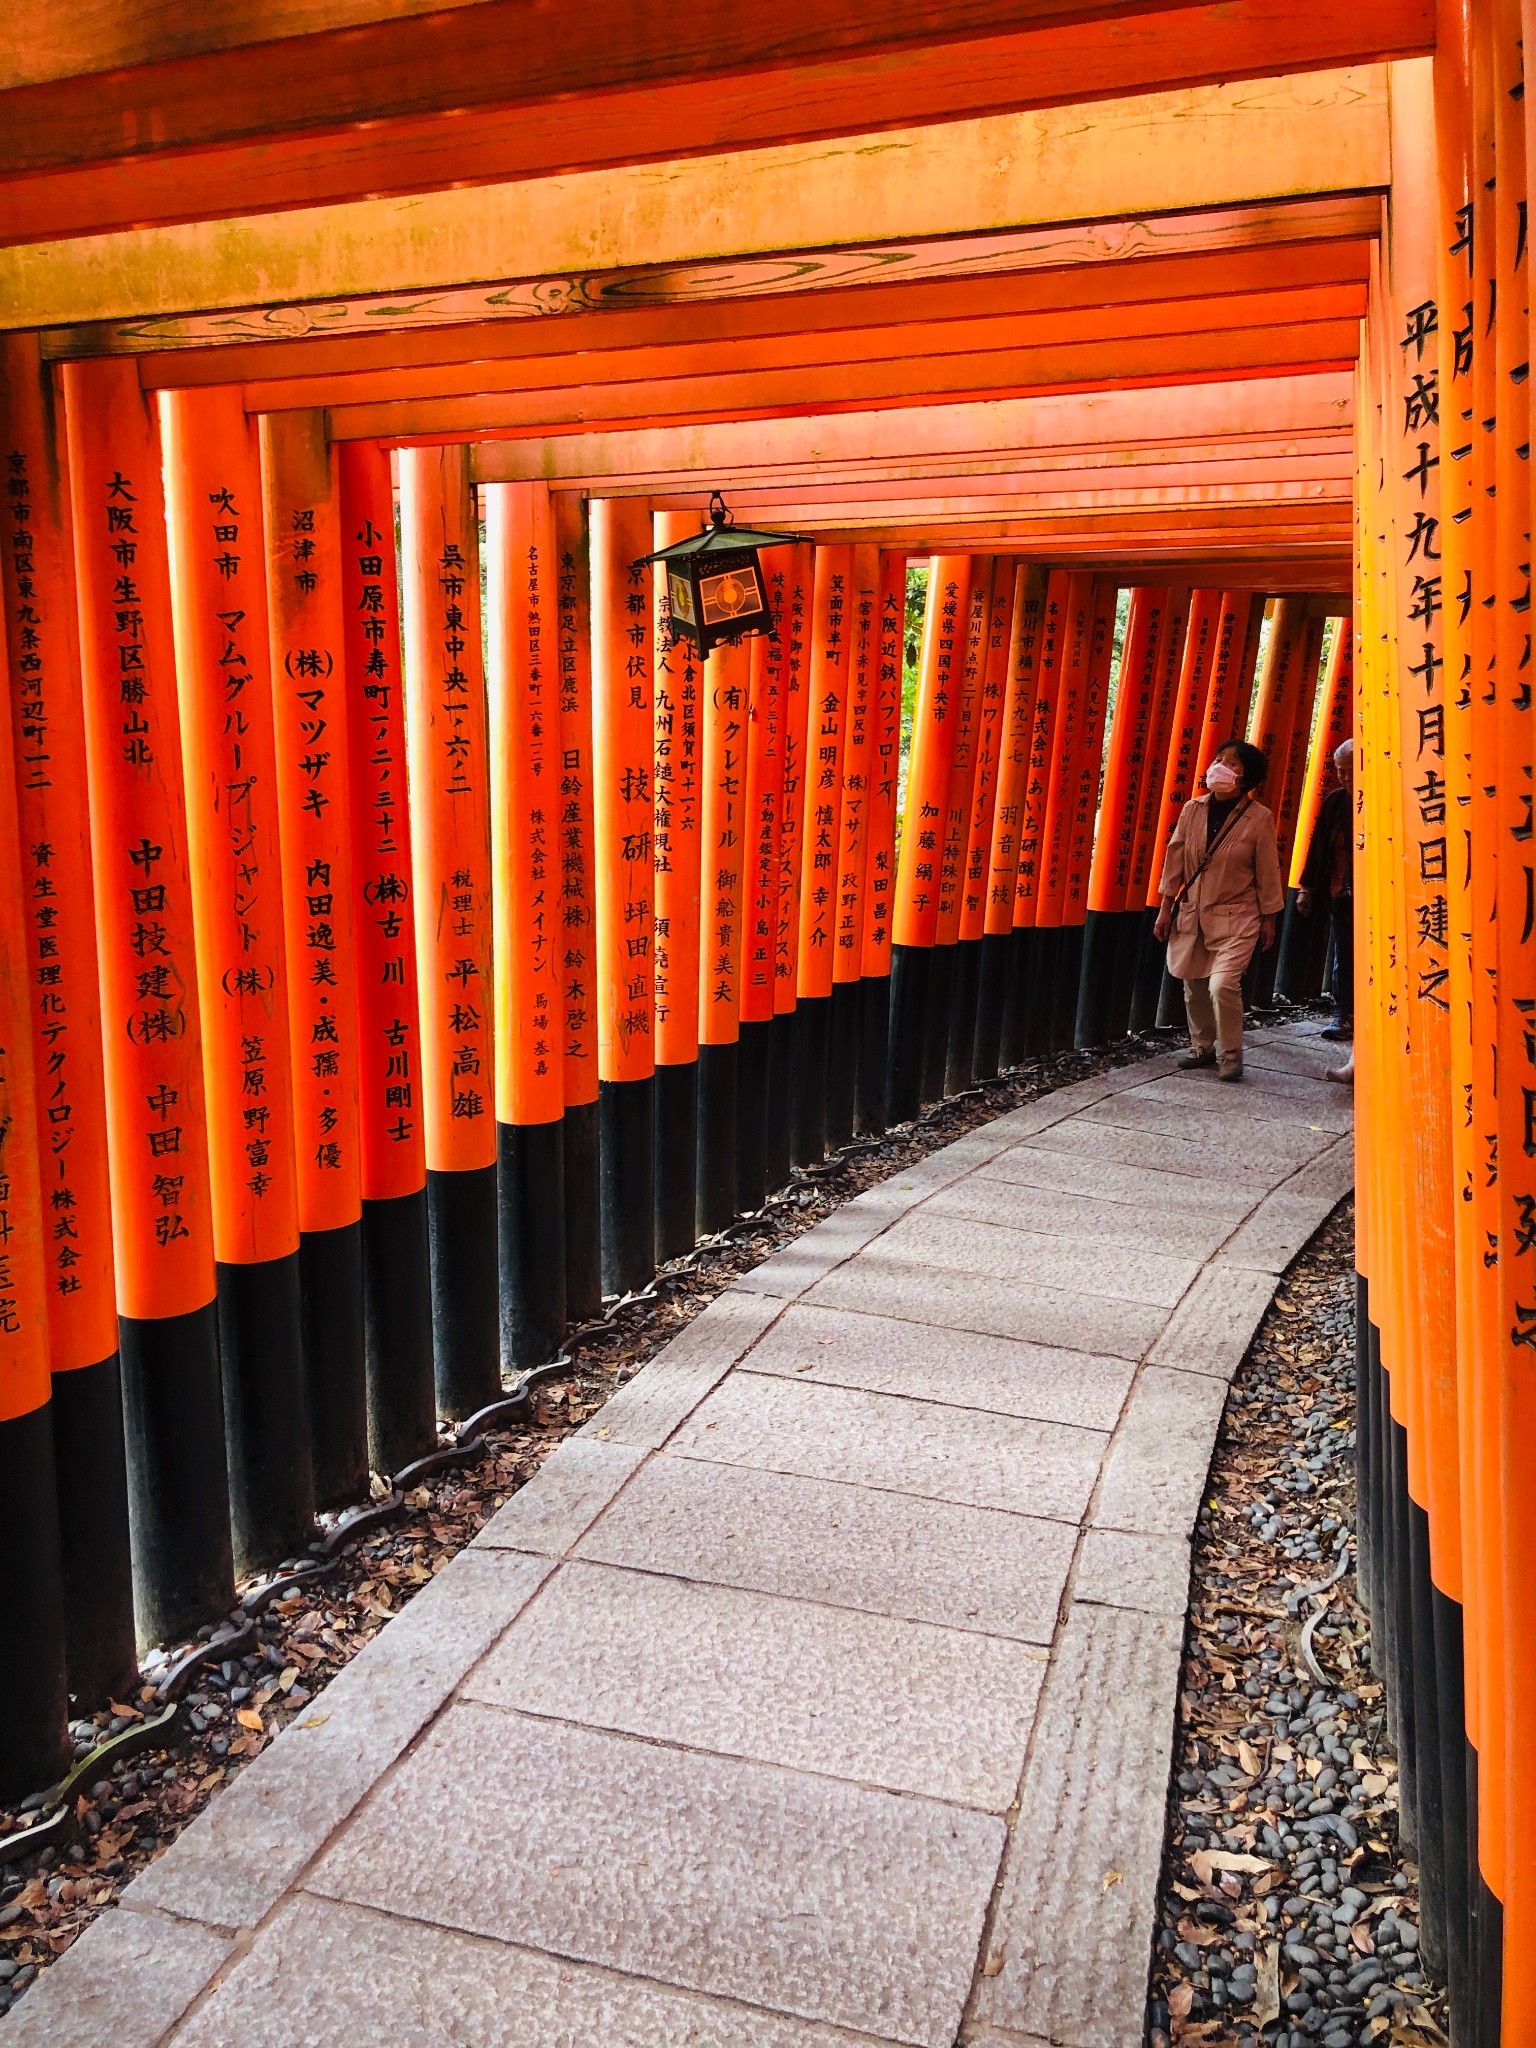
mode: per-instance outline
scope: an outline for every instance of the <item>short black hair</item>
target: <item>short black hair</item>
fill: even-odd
[[[1238,738],[1231,738],[1217,752],[1233,751],[1237,755],[1243,778],[1244,792],[1256,791],[1262,787],[1267,777],[1269,762],[1262,749]]]

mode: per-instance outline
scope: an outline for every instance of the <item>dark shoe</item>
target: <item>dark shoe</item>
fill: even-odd
[[[1240,1059],[1218,1062],[1218,1080],[1222,1082],[1241,1082],[1243,1078],[1243,1066]]]
[[[1208,1049],[1202,1050],[1192,1050],[1180,1058],[1177,1063],[1178,1068],[1183,1070],[1212,1068],[1217,1064],[1214,1050]]]
[[[1319,1035],[1324,1039],[1333,1042],[1353,1040],[1353,1026],[1350,1022],[1326,1026]]]

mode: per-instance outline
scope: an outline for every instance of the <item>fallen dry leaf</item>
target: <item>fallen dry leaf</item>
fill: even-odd
[[[264,1732],[264,1722],[260,1713],[247,1708],[237,1710],[235,1717],[238,1723],[244,1727],[255,1732]]]
[[[1243,1853],[1211,1850],[1197,1850],[1190,1855],[1189,1862],[1196,1875],[1206,1884],[1211,1884],[1217,1872],[1239,1873],[1253,1875],[1270,1872],[1272,1865],[1268,1860]]]
[[[983,1975],[989,1978],[996,1977],[1005,1966],[1006,1954],[1005,1948],[1000,1948],[990,1953],[983,1967]]]

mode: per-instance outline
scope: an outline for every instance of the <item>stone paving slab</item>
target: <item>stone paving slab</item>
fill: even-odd
[[[726,1381],[680,1432],[670,1448],[681,1455],[1077,1523],[1086,1508],[1108,1438],[1102,1432],[743,1372]]]
[[[1078,2048],[1142,2048],[1146,1998],[1183,1632],[1181,1620],[1084,1607],[1070,1613],[1054,1659],[989,1942],[988,1970],[981,1980],[976,2012],[982,2021]]]
[[[1049,1150],[1117,1165],[1138,1166],[1262,1191],[1280,1183],[1299,1162],[1291,1159],[1250,1163],[1198,1139],[1153,1129],[1135,1128],[1086,1115],[1026,1141],[1023,1149]],[[1133,1103],[1136,1098],[1122,1095],[1115,1103]]]
[[[991,1170],[971,1175],[933,1197],[923,1211],[925,1215],[972,1219],[998,1227],[1107,1245],[1120,1245],[1199,1260],[1212,1256],[1232,1233],[1230,1209],[1206,1212],[1104,1199],[997,1177]]]
[[[1331,1213],[1336,1203],[1332,1194],[1292,1192],[1289,1183],[1267,1196],[1242,1227],[1217,1255],[1217,1265],[1247,1266],[1275,1277],[1282,1273]]]
[[[1141,1357],[1166,1322],[1166,1309],[1099,1296],[1091,1299],[1080,1291],[923,1266],[887,1246],[884,1238],[855,1264],[835,1270],[805,1297],[813,1304],[872,1312],[905,1321],[1021,1339],[1069,1349],[1078,1348],[1134,1359]]]
[[[233,1938],[208,1928],[129,1906],[107,1912],[56,1962],[5,2020],[3,2039],[9,2048],[154,2048],[203,1992],[233,1951]]]
[[[1044,1673],[1045,1651],[994,1636],[592,1563],[562,1570],[472,1675],[462,1696],[484,1703],[999,1812],[1014,1798]]]
[[[698,1315],[641,1373],[615,1393],[577,1435],[649,1451],[660,1446],[782,1311],[779,1299],[727,1290]]]
[[[1130,1361],[974,1332],[913,1323],[865,1312],[800,1303],[790,1308],[743,1359],[747,1370],[982,1410],[1103,1430],[1114,1428],[1135,1371]]]
[[[1183,1616],[1188,1606],[1191,1559],[1190,1541],[1176,1536],[1149,1535],[1104,1528],[1091,1528],[1084,1532],[1072,1589],[1075,1602]]]
[[[927,1205],[894,1225],[881,1242],[881,1256],[957,1273],[1005,1280],[1018,1279],[1050,1288],[1171,1310],[1201,1269],[1198,1260],[1125,1244],[1106,1246],[1089,1238],[1035,1232],[937,1213]]]
[[[998,1818],[766,1766],[737,1762],[462,1703],[451,1708],[367,1805],[308,1882],[311,1891],[707,1993],[928,2048],[950,2048],[970,1985],[984,1911],[1005,1842]]]
[[[470,1547],[530,1551],[552,1557],[564,1556],[608,1505],[645,1460],[646,1451],[577,1434],[558,1446],[536,1473],[483,1527]]]
[[[470,1668],[516,1616],[551,1569],[545,1559],[467,1550],[459,1554],[316,1699],[311,1707],[239,1775],[178,1840],[174,1853],[152,1863],[132,1885],[133,1902],[225,1928],[253,1927],[269,1912],[367,1792],[443,1705]]]
[[[1215,1377],[1148,1366],[1139,1376],[1107,1458],[1092,1517],[1094,1527],[1185,1538],[1192,1531],[1208,1472],[1226,1393],[1225,1381]]]
[[[29,1992],[7,2024],[19,2048],[343,2048],[384,2036],[425,2048],[892,2048],[1123,2048],[1140,2041],[1193,1526],[1231,1373],[1288,1257],[1352,1183],[1349,1094],[1320,1082],[1339,1052],[1298,1026],[1252,1034],[1246,1087],[1223,1091],[1163,1055],[1040,1097],[868,1190],[713,1302],[595,1416]]]
[[[580,1542],[578,1555],[609,1563],[1033,1642],[1050,1644],[1078,1537],[1075,1525],[853,1486],[714,1464],[664,1453],[652,1459]]]
[[[1206,1373],[1228,1381],[1238,1367],[1273,1294],[1275,1272],[1250,1269],[1244,1262],[1215,1263],[1205,1267],[1150,1351],[1151,1361],[1187,1372]]]
[[[316,1897],[288,1905],[177,2038],[178,2048],[314,2048],[318,2042],[360,2048],[383,2039],[410,2048],[858,2048],[874,2038],[789,2019],[519,1948]]]
[[[1022,1142],[978,1170],[976,1181],[996,1179],[1044,1191],[1061,1191],[1131,1208],[1138,1213],[1175,1213],[1230,1219],[1231,1228],[1261,1199],[1264,1189],[1119,1159],[1048,1149],[1049,1132],[1038,1145]]]

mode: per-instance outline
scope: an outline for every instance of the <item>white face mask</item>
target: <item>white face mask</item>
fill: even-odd
[[[1207,770],[1205,779],[1208,790],[1220,800],[1233,796],[1239,785],[1239,777],[1236,771],[1228,765],[1218,761],[1212,763]]]

